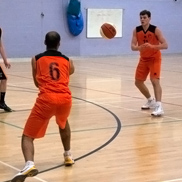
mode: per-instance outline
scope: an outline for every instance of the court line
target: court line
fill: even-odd
[[[123,109],[129,111],[137,112],[142,113],[149,115],[149,113],[143,110],[129,109],[131,108],[117,106],[109,104],[104,102],[100,102],[99,104],[106,105],[112,107]],[[163,117],[162,115],[162,118],[166,118],[177,121],[181,121],[182,119],[182,118],[171,117],[169,116],[164,115]],[[153,118],[157,118],[158,117],[154,117],[150,116]]]
[[[8,167],[17,171],[19,171],[21,170],[8,164],[2,161],[0,161],[0,163]],[[47,181],[46,181],[38,177],[32,177],[35,179],[42,182],[49,182]],[[9,181],[3,181],[6,182],[10,182],[12,180],[7,180]]]
[[[120,119],[111,111],[108,109],[100,105],[90,101],[83,99],[75,97],[72,98],[83,101],[94,105],[101,108],[111,114],[115,119],[115,120],[117,123],[116,131],[115,132],[111,138],[99,147],[79,157],[74,160],[77,161],[86,157],[93,154],[94,153],[100,150],[110,144],[117,136],[120,132],[122,126],[121,123]],[[65,165],[63,164],[59,165],[58,165],[54,167],[50,168],[47,169],[39,172],[39,174],[42,173],[44,173],[55,169],[61,167]]]
[[[117,136],[120,132],[122,126],[121,123],[120,119],[111,111],[108,109],[100,105],[90,101],[87,101],[87,100],[75,97],[72,98],[89,103],[101,108],[112,115],[117,123],[116,131],[114,133],[110,139],[108,140],[103,144],[97,148],[75,159],[75,161],[76,161],[80,160],[100,150],[110,144]],[[63,164],[61,164],[54,167],[50,168],[49,168],[45,170],[40,171],[39,174],[47,172],[63,166],[65,165]],[[13,167],[13,166],[7,164],[0,161],[0,163],[2,163],[11,168],[18,170],[18,169]],[[39,180],[39,181],[42,179],[34,177],[35,178]],[[6,182],[11,182],[9,181],[3,181]],[[46,181],[41,181],[44,182],[48,182]]]
[[[182,179],[182,178],[178,178],[180,179],[176,179],[164,181],[161,182],[172,182],[181,181]],[[81,158],[77,158],[78,161],[80,159],[85,157],[87,156],[81,156]],[[137,112],[141,112],[142,111],[135,110],[133,109],[133,111]],[[123,107],[123,108],[128,110],[132,110],[132,109],[126,108]],[[52,170],[50,169],[43,171],[40,172],[45,172],[49,170]],[[132,98],[136,98],[139,99],[137,97],[129,97]],[[167,103],[165,104],[169,104],[173,105],[175,104]],[[62,166],[61,164],[60,166],[56,166],[55,168]],[[172,118],[178,120],[180,119],[177,118]],[[89,101],[87,101],[90,103],[93,103]],[[83,100],[85,99],[81,99],[79,100]],[[182,105],[178,105],[176,106],[180,106]],[[167,117],[165,118],[169,118],[171,117]],[[98,91],[97,89],[96,91]],[[121,108],[120,106],[119,108]],[[144,113],[143,111],[142,113]],[[113,105],[112,106],[113,108]]]
[[[132,96],[124,94],[110,92],[101,90],[94,89],[83,87],[72,85],[69,86],[71,87],[85,90],[89,90],[97,92],[105,93],[119,96],[127,98],[131,98],[131,99],[135,98],[136,99],[140,99],[140,100],[143,98],[136,96]],[[34,89],[23,87],[22,87],[15,85],[12,84],[8,86],[15,88],[24,89],[22,90],[12,90],[15,91],[20,91],[25,92],[38,93],[38,90],[33,88]],[[175,106],[182,107],[182,105],[180,104],[175,104],[167,102],[165,102],[163,101],[162,103]],[[171,95],[180,94],[178,93],[174,93]],[[177,98],[179,97],[175,97],[173,98]]]
[[[169,180],[165,181],[160,181],[163,182],[171,182],[182,181],[182,178],[178,178],[178,179]]]
[[[23,130],[23,128],[13,124],[5,122],[0,120],[0,123],[2,123],[16,128]]]

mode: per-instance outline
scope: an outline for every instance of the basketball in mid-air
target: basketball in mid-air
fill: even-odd
[[[110,39],[114,38],[117,32],[116,33],[116,29],[114,25],[110,23],[105,23],[101,25],[100,29],[100,33],[103,38]]]

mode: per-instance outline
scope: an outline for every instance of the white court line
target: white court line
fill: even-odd
[[[138,112],[146,114],[150,114],[149,113],[144,111],[145,110],[140,110],[132,109],[124,107],[112,105],[107,103],[102,102],[98,102],[89,100],[87,101],[92,102],[99,104],[100,105],[106,105],[112,107],[124,109],[129,111]],[[166,116],[164,114],[163,118],[171,119],[177,121],[181,121],[182,119],[182,118],[178,118]]]
[[[9,83],[8,86],[12,86],[16,87],[20,85],[22,86],[22,83],[24,85],[29,84],[33,84],[33,81],[26,81],[28,82],[25,82],[21,83],[23,82],[19,83],[19,82],[15,84],[13,84]],[[36,88],[35,87],[35,89],[36,89]]]
[[[178,178],[180,179],[176,179],[164,181],[161,182],[171,182],[182,181],[182,178]]]
[[[8,164],[1,161],[0,162],[0,163],[8,167],[17,171],[19,171],[21,170]],[[46,181],[37,177],[32,177],[38,180],[38,181],[45,182],[49,182],[47,181]]]

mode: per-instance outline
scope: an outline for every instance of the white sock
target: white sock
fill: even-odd
[[[34,162],[32,161],[27,161],[25,165],[26,166],[33,166],[34,164]]]
[[[66,151],[63,153],[67,156],[71,155],[71,154],[70,150]]]
[[[161,107],[162,105],[163,104],[159,101],[157,101],[156,104],[157,105]]]
[[[148,101],[152,101],[153,99],[154,98],[150,97],[149,96]]]

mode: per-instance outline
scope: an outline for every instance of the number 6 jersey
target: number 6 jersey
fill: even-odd
[[[40,93],[67,93],[71,95],[71,93],[68,86],[69,82],[69,75],[70,65],[69,58],[64,55],[60,52],[55,50],[48,50],[35,56],[36,64],[36,79],[38,83],[39,87]]]

